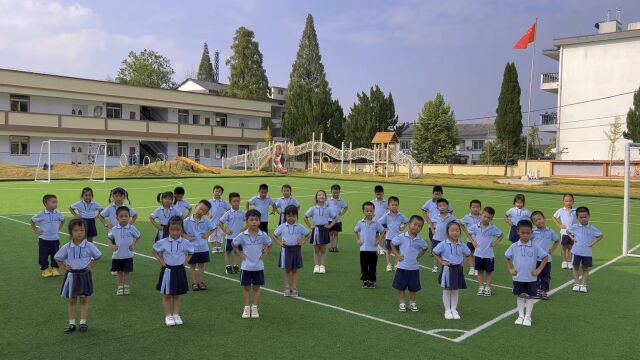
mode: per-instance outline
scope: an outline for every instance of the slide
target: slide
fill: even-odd
[[[265,157],[261,162],[258,167],[258,169],[264,169],[268,167],[271,163],[273,161],[272,165],[274,166],[275,170],[281,174],[285,174],[289,173],[287,168],[282,166],[279,159],[281,157],[276,157],[276,160],[273,159],[273,156],[269,156]]]
[[[207,167],[196,162],[188,158],[180,156],[176,157],[176,160],[187,164],[191,166],[195,169],[206,172],[209,172],[214,174],[218,174],[219,172],[213,168]]]

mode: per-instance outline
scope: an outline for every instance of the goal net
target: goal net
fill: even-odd
[[[38,162],[35,173],[35,181],[40,182],[49,182],[55,178],[81,178],[85,177],[91,181],[106,182],[106,162],[107,142],[87,141],[61,140],[50,139],[42,141]]]
[[[640,213],[637,212],[640,208],[640,200],[632,198],[638,195],[638,190],[640,187],[640,143],[630,143],[625,146],[624,179],[623,227],[623,248],[622,246],[623,255],[627,256],[640,257],[638,249],[640,246]]]

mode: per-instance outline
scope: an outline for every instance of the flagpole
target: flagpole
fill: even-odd
[[[527,122],[526,121],[527,131],[525,153],[525,169],[524,174],[522,178],[527,180],[529,180],[528,175],[528,167],[529,145],[530,123],[531,102],[532,92],[532,85],[534,64],[535,54],[535,50],[536,38],[534,37],[532,52],[531,62],[530,77],[529,92],[528,99]],[[535,35],[537,38],[538,27],[537,29],[538,18],[536,18],[535,25]]]

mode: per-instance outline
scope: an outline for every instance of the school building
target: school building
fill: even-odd
[[[184,156],[208,166],[220,166],[223,158],[237,155],[249,150],[254,150],[260,142],[264,142],[263,118],[272,118],[272,101],[253,101],[196,92],[150,88],[79,78],[5,69],[0,69],[0,161],[33,166],[37,164],[42,141],[49,139],[96,141],[107,142],[107,166],[119,166],[122,154],[131,155],[136,154],[141,162],[146,156],[152,161],[164,157],[168,159]],[[81,145],[68,143],[51,143],[52,163],[89,159],[91,150]]]

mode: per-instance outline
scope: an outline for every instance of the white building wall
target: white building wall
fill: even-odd
[[[244,127],[247,128],[260,129],[262,126],[262,122],[260,118],[256,117],[240,115],[232,114],[227,114],[227,126],[232,127],[241,127],[240,123],[244,123]]]
[[[9,111],[10,109],[10,94],[6,93],[1,93],[0,91],[0,111]]]

